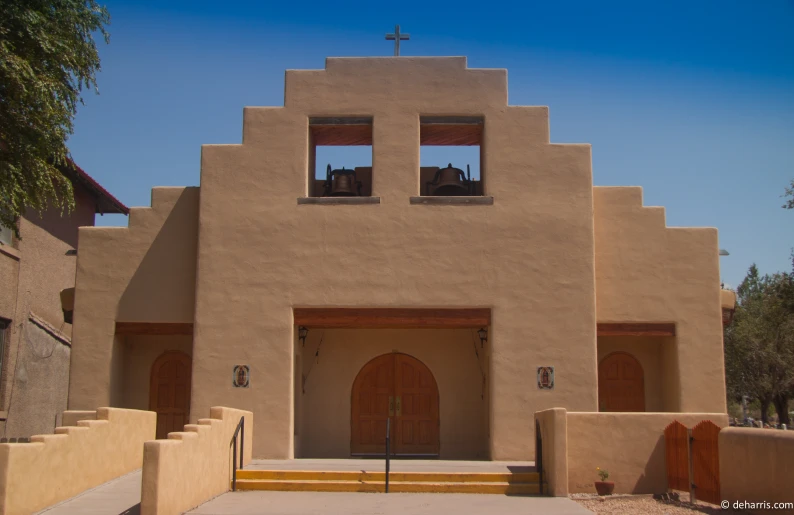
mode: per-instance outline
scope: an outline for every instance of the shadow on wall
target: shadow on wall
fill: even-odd
[[[658,438],[646,465],[644,473],[639,476],[631,492],[645,492],[664,493],[658,492],[659,476],[658,463],[666,463],[665,450],[665,443],[663,432]]]
[[[26,210],[25,219],[59,240],[76,249],[78,242],[78,226],[93,226],[95,218],[94,206],[96,202],[82,188],[74,187],[75,208],[71,213],[52,207],[41,213],[33,210]],[[23,239],[27,236],[22,234]]]
[[[190,187],[183,190],[130,280],[119,302],[117,320],[124,321],[168,322],[192,322],[194,309],[197,245],[199,187]],[[146,229],[133,227],[131,218],[130,233]]]

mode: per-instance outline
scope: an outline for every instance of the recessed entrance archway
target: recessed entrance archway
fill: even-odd
[[[150,410],[157,412],[157,420],[156,439],[166,438],[168,433],[176,431],[182,431],[189,418],[190,393],[191,385],[191,357],[181,351],[167,351],[160,355],[152,365],[150,388]]]
[[[613,352],[605,357],[599,365],[598,380],[599,411],[606,412],[645,412],[644,373],[642,367],[637,359],[629,353],[623,352]]]
[[[440,449],[439,391],[434,376],[426,365],[414,357],[399,353],[389,353],[375,358],[362,367],[353,383],[351,401],[351,456],[384,455],[387,421],[391,417],[391,449],[393,455],[438,457]]]

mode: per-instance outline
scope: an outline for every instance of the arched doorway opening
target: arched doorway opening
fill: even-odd
[[[362,367],[353,383],[351,401],[351,456],[384,455],[387,419],[391,418],[391,454],[398,456],[415,456],[438,457],[440,449],[439,426],[439,392],[434,376],[426,365],[414,357],[399,353],[389,353],[375,358]]]
[[[599,412],[645,412],[644,372],[641,365],[631,354],[624,352],[613,352],[605,357],[599,365],[598,382]]]
[[[189,418],[190,393],[191,387],[191,356],[179,351],[167,351],[160,355],[152,365],[150,388],[150,410],[157,412],[157,420],[156,439],[166,438],[169,432],[182,431]]]

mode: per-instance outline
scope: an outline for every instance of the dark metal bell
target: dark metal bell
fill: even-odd
[[[325,183],[323,188],[324,190],[323,196],[361,196],[362,183],[357,180],[355,170],[347,170],[343,168],[340,170],[331,170],[330,163],[327,168],[327,174]]]
[[[432,195],[437,196],[466,196],[471,194],[470,187],[470,182],[462,170],[452,167],[451,162],[446,168],[440,169],[436,172],[434,179],[427,185],[432,186]]]
[[[334,177],[332,184],[331,196],[356,196],[353,187],[353,177],[349,174],[339,174]]]

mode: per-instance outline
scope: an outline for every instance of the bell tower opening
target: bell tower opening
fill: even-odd
[[[308,197],[370,197],[372,190],[372,117],[311,117],[309,121],[309,142]]]
[[[421,116],[420,124],[420,196],[484,196],[484,189],[481,145],[483,136],[484,121],[483,117],[451,117]]]

